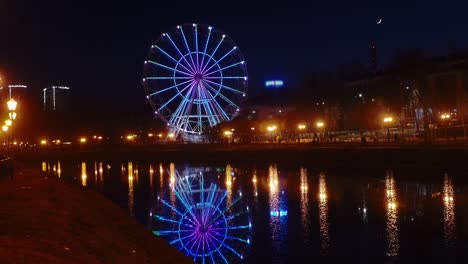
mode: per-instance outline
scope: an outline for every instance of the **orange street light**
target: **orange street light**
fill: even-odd
[[[7,101],[7,106],[9,111],[15,111],[17,107],[17,102],[13,99],[11,99]]]

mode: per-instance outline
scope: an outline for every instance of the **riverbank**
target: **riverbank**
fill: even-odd
[[[30,151],[14,153],[15,159],[23,161],[66,160],[94,161],[99,160],[129,161],[133,160],[150,161],[156,160],[174,162],[180,161],[185,162],[230,162],[234,161],[279,162],[317,163],[323,165],[337,166],[341,165],[352,166],[364,166],[362,167],[395,165],[402,166],[440,166],[445,167],[455,164],[463,164],[468,157],[468,145],[460,144],[421,145],[411,144],[402,145],[394,144],[303,144],[247,144],[243,145],[231,144],[160,144],[162,145],[134,146],[130,145],[110,146],[85,146],[81,148],[59,149],[37,149]]]
[[[16,171],[12,179],[0,178],[0,248],[0,258],[2,263],[192,263],[189,259],[179,252],[165,241],[157,237],[118,207],[100,194],[88,189],[82,188],[64,183],[41,173],[37,170],[15,166]]]

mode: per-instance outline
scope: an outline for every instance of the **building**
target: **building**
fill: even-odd
[[[68,98],[69,96],[70,88],[65,86],[50,86],[48,87],[43,89],[43,110],[46,111],[60,111],[66,109],[68,104],[70,103]]]

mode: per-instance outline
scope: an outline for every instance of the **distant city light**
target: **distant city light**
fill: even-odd
[[[446,120],[444,119],[448,119],[452,116],[450,114],[446,113],[445,113],[441,115],[441,119]]]
[[[393,118],[391,117],[384,117],[383,122],[385,123],[389,123],[393,121]]]
[[[86,143],[87,141],[86,137],[81,137],[79,141],[81,142],[79,143]]]
[[[42,145],[47,145],[47,140],[43,139],[40,141],[41,146]]]
[[[175,137],[174,133],[170,133],[169,132],[168,137],[172,139],[173,138]]]
[[[4,125],[2,127],[2,131],[7,132],[8,130],[8,126]]]
[[[277,126],[275,125],[270,125],[272,126],[268,126],[267,129],[269,132],[272,132],[276,130],[277,128]]]
[[[6,120],[5,121],[5,125],[10,126],[12,126],[12,122],[13,124],[12,120],[8,119]]]
[[[324,127],[324,122],[320,121],[319,120],[316,124],[317,127],[319,128]]]
[[[284,86],[284,84],[283,80],[268,80],[265,82],[265,86],[268,88],[280,88]]]

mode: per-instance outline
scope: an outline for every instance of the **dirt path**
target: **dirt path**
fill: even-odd
[[[61,182],[54,178],[50,178],[36,170],[30,169],[18,169],[12,179],[0,178],[0,263],[160,263],[190,263],[189,259],[170,246],[163,240],[155,236],[144,227],[111,202],[96,192]]]

